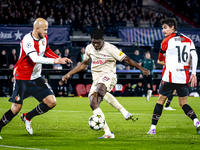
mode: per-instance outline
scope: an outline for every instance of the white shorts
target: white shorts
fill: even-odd
[[[103,83],[107,88],[107,91],[110,92],[116,84],[117,83],[117,79],[116,74],[106,74],[102,76],[100,76],[93,81],[88,97],[89,97],[94,93],[96,92],[97,86],[99,83]]]

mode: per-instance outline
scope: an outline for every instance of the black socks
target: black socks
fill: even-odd
[[[153,125],[157,125],[157,121],[158,123],[159,117],[160,117],[162,113],[163,105],[156,103],[153,113],[152,122]]]
[[[26,119],[31,120],[33,117],[44,113],[53,108],[48,107],[48,105],[44,103],[40,103],[38,106],[31,111],[26,114]]]
[[[187,116],[191,118],[193,120],[198,117],[196,115],[195,113],[192,109],[188,104],[186,104],[182,106],[182,108]]]
[[[5,113],[0,121],[0,132],[1,130],[1,129],[13,119],[13,117],[14,117],[18,114],[14,115],[11,110],[12,109],[9,110]]]

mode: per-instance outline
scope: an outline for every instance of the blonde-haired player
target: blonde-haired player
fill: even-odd
[[[21,109],[23,104],[23,100],[28,97],[31,96],[35,97],[40,103],[31,111],[27,113],[23,113],[21,117],[22,120],[25,124],[26,129],[29,134],[33,134],[33,130],[31,126],[31,119],[36,116],[45,113],[53,108],[56,104],[56,99],[52,90],[50,86],[44,80],[41,76],[41,72],[42,64],[66,64],[66,60],[67,62],[72,63],[71,59],[65,58],[60,58],[55,54],[51,50],[48,45],[48,37],[47,35],[48,23],[44,18],[39,18],[35,20],[33,27],[33,31],[25,35],[20,44],[21,44],[20,54],[18,62],[15,65],[13,72],[15,80],[13,86],[13,91],[12,95],[9,100],[12,104],[11,108],[5,113],[0,121],[0,130],[12,120],[18,113]],[[45,54],[48,58],[43,57]],[[0,139],[2,139],[1,135]]]

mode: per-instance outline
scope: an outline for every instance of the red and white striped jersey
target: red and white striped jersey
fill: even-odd
[[[162,80],[168,82],[173,83],[184,84],[189,82],[189,66],[191,51],[196,51],[195,48],[194,44],[191,39],[184,35],[179,33],[172,33],[172,34],[164,39],[161,44],[161,48],[160,53],[165,53],[165,57],[166,69],[164,73],[163,74]],[[163,61],[161,56],[158,60]]]
[[[47,64],[53,64],[53,60],[58,57],[54,52],[52,52],[48,45],[48,38],[46,34],[45,37],[43,39],[37,40],[32,36],[32,32],[25,35],[20,44],[20,53],[18,62],[16,63],[14,67],[13,72],[15,79],[22,80],[33,80],[41,76],[42,63]],[[34,63],[32,59],[29,56],[29,54],[37,52],[37,56],[40,56],[44,59],[43,60],[42,62]],[[43,57],[42,56],[45,55],[48,57],[50,57],[48,59]],[[54,59],[50,59],[51,58],[53,58],[55,58]]]

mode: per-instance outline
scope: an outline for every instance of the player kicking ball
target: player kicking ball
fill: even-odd
[[[116,66],[116,60],[123,61],[124,61],[128,64],[137,68],[141,70],[144,75],[148,75],[150,74],[149,70],[146,69],[140,66],[121,51],[116,47],[113,45],[109,43],[104,41],[103,36],[103,31],[99,29],[94,29],[91,33],[91,44],[90,44],[86,47],[85,54],[83,62],[82,62],[72,70],[65,75],[62,79],[63,81],[67,81],[71,75],[72,75],[86,68],[90,61],[91,60],[92,61],[91,68],[93,82],[88,96],[90,101],[90,107],[92,108],[94,115],[101,115],[105,120],[105,117],[102,111],[99,106],[100,106],[101,101],[104,99],[111,105],[121,112],[126,120],[132,119],[133,115],[128,112],[116,99],[114,96],[109,93],[116,84],[117,83]],[[105,134],[101,137],[98,138],[100,139],[111,138],[115,138],[114,134],[112,133],[111,132],[106,122],[105,121],[105,125],[103,128],[105,132]]]
[[[33,134],[33,130],[31,126],[31,119],[36,116],[45,113],[51,109],[56,106],[56,99],[52,90],[50,86],[41,77],[41,72],[42,64],[66,64],[66,61],[72,63],[71,59],[65,58],[60,58],[55,54],[51,50],[48,45],[48,39],[47,35],[48,23],[44,18],[38,18],[34,23],[33,27],[33,31],[25,35],[21,42],[20,57],[13,70],[15,80],[13,86],[13,92],[11,97],[9,100],[12,104],[11,108],[5,113],[0,121],[0,130],[12,120],[18,113],[21,109],[23,104],[23,100],[28,97],[31,96],[35,97],[40,103],[38,106],[31,111],[27,113],[23,113],[21,117],[22,120],[25,124],[26,129],[29,134]],[[43,57],[45,54],[48,58]],[[0,139],[2,139],[1,135]]]
[[[162,80],[160,84],[159,91],[159,97],[154,109],[152,119],[152,124],[147,134],[156,134],[156,126],[161,115],[162,114],[163,106],[166,100],[175,89],[177,92],[180,107],[182,108],[185,113],[193,122],[198,134],[200,135],[200,124],[198,119],[195,113],[191,107],[187,104],[187,100],[189,92],[189,82],[192,88],[197,85],[196,71],[197,65],[197,55],[196,50],[194,44],[191,39],[181,33],[177,33],[177,21],[173,18],[168,18],[161,21],[162,26],[163,32],[166,38],[162,41],[161,45],[161,49],[159,55],[166,53],[165,59],[166,69],[162,77]],[[190,58],[192,58],[192,72],[189,78],[189,66]]]

